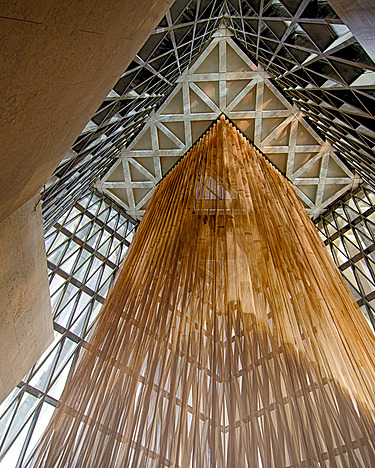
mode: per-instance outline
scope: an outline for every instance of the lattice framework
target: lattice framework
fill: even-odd
[[[116,200],[132,217],[141,218],[156,185],[160,180],[222,112],[231,119],[238,127],[293,183],[310,216],[315,217],[330,203],[357,183],[354,175],[340,160],[329,143],[322,140],[305,120],[296,106],[291,105],[270,81],[270,77],[261,66],[255,66],[234,42],[228,29],[222,25],[214,34],[212,40],[191,67],[178,78],[176,87],[158,111],[147,119],[144,127],[129,146],[120,153],[117,162],[96,186]]]
[[[375,204],[375,194],[371,187],[363,185],[336,202],[321,216],[316,221],[316,225],[337,266],[346,280],[352,293],[363,312],[375,330]]]

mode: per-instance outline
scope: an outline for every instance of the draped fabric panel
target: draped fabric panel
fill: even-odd
[[[371,467],[375,466],[374,336],[323,244],[290,183],[222,116],[159,184],[101,312],[98,322],[71,375],[58,408],[34,455],[33,466],[50,467]]]

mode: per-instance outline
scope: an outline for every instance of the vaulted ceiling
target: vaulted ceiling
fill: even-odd
[[[51,224],[67,206],[79,198],[83,192],[108,172],[116,162],[120,153],[130,146],[142,129],[175,90],[179,79],[195,62],[210,42],[220,25],[225,24],[235,44],[258,69],[266,73],[273,89],[281,93],[285,101],[301,112],[305,122],[322,141],[328,140],[338,157],[349,170],[346,175],[354,171],[371,183],[374,178],[373,166],[375,141],[374,101],[375,97],[375,65],[327,1],[321,0],[231,0],[218,1],[196,0],[177,0],[154,31],[85,128],[45,188],[43,208],[47,226]],[[310,191],[306,195],[310,200],[315,197],[312,207],[305,201],[307,207],[314,211],[317,193],[312,197]],[[321,187],[319,197],[324,198],[324,191]]]

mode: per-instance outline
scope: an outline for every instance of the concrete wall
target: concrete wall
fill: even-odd
[[[36,194],[46,181],[133,58],[165,13],[173,0],[6,0],[0,4],[0,177],[0,221]]]
[[[336,12],[368,54],[375,63],[375,0],[329,0],[330,5]]]
[[[53,339],[53,329],[43,231],[40,205],[34,210],[36,199],[32,199],[0,223],[0,373],[0,403],[21,380],[44,351]]]

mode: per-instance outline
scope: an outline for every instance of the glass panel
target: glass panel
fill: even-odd
[[[32,452],[43,433],[51,418],[55,409],[53,406],[45,402],[42,406],[38,416],[37,421],[32,434],[24,460],[26,461],[25,466],[27,466],[27,461]]]
[[[341,272],[346,279],[355,298],[359,302],[366,317],[375,330],[375,317],[374,313],[375,303],[373,297],[375,289],[374,265],[375,259],[375,247],[374,242],[375,224],[375,192],[369,187],[363,187],[357,189],[355,194],[340,201],[339,205],[329,209],[321,218],[315,221],[318,226],[323,225],[325,229],[320,229],[320,233],[324,241],[330,237],[329,245],[335,262],[338,266],[345,264],[345,269]],[[337,227],[334,231],[332,223],[328,222],[334,218]],[[374,307],[369,305],[368,300],[374,302]]]
[[[16,466],[19,457],[25,442],[26,437],[30,426],[32,421],[30,420],[25,426],[22,430],[18,436],[9,447],[9,448],[4,457],[1,461],[1,465],[8,468],[12,468]]]
[[[32,415],[35,410],[38,403],[39,399],[30,394],[25,392],[21,400],[21,402],[14,414],[14,415],[7,430],[6,434],[2,448],[2,452],[7,451],[8,447],[13,444],[16,439],[23,428],[29,421]]]

